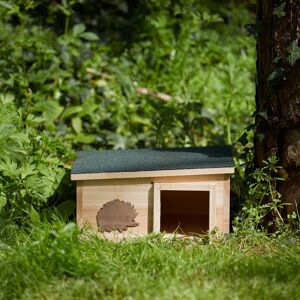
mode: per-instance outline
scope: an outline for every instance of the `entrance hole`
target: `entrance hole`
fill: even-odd
[[[176,231],[183,234],[202,233],[209,231],[209,191],[171,191],[161,191],[161,231],[169,233]]]

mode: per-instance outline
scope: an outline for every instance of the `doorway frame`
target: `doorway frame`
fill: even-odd
[[[209,191],[209,231],[212,231],[216,226],[216,184],[212,183],[208,184],[202,184],[198,182],[173,183],[165,183],[153,182],[153,189],[154,190],[153,197],[153,232],[161,232],[161,191]]]

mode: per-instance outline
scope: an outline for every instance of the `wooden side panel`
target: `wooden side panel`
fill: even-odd
[[[133,204],[137,214],[135,221],[140,224],[137,227],[129,228],[124,233],[125,237],[129,233],[140,235],[144,235],[151,231],[152,231],[153,217],[152,219],[153,211],[153,188],[151,182],[128,181],[124,180],[120,180],[117,182],[89,181],[84,181],[82,187],[82,224],[88,224],[97,229],[96,214],[104,204],[115,199],[119,199]]]

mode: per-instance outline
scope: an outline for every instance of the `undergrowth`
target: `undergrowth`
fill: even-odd
[[[0,198],[0,210],[5,210],[11,220],[22,224],[25,217],[34,218],[34,214],[41,214],[50,207],[56,207],[69,219],[74,218],[75,188],[70,182],[70,166],[76,150],[124,148],[204,146],[214,144],[231,144],[240,135],[254,108],[254,89],[253,78],[255,71],[254,40],[246,36],[243,24],[252,21],[254,16],[246,4],[239,4],[232,0],[221,6],[216,5],[217,1],[196,1],[170,0],[136,1],[134,5],[128,0],[106,1],[85,0],[41,1],[8,0],[0,2]]]
[[[279,299],[296,299],[300,297],[300,290],[298,286],[300,262],[299,239],[280,237],[273,239],[262,233],[253,235],[250,239],[246,236],[230,235],[223,238],[205,236],[194,240],[171,237],[167,238],[162,234],[136,239],[122,241],[117,243],[99,238],[95,233],[87,230],[79,231],[73,222],[66,224],[56,221],[51,224],[45,221],[36,226],[19,231],[10,227],[10,235],[2,228],[0,234],[0,299],[7,299],[160,299]]]

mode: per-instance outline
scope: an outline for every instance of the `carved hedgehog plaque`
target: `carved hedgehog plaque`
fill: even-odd
[[[139,225],[139,224],[135,222],[135,218],[137,215],[133,205],[128,202],[126,202],[116,199],[115,200],[105,203],[102,208],[98,212],[96,218],[99,231],[104,232],[110,232],[117,229],[120,233],[127,230],[128,227],[135,227]]]

